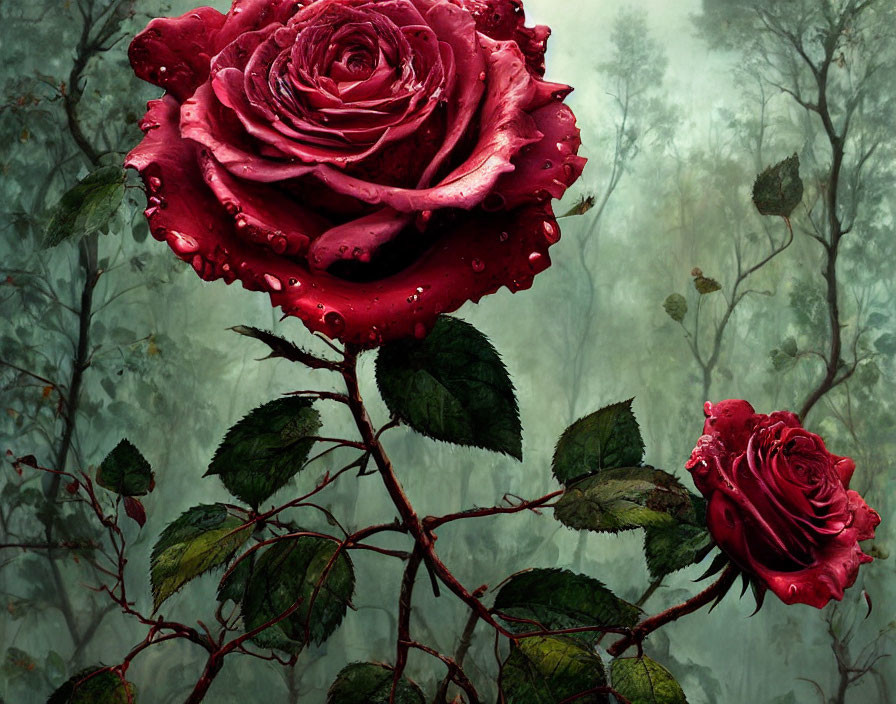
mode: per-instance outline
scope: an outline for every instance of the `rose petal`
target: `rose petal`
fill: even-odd
[[[313,242],[308,254],[309,265],[312,269],[325,270],[340,260],[357,260],[368,263],[372,256],[383,244],[392,240],[413,221],[413,214],[400,213],[390,208],[383,208],[368,215],[330,229]]]
[[[225,21],[225,16],[210,7],[201,7],[175,18],[155,18],[131,42],[128,53],[131,64],[137,76],[170,92],[180,100],[188,98],[209,75],[210,56],[214,53],[215,38]]]

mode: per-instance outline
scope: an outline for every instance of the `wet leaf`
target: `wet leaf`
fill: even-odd
[[[309,399],[297,397],[285,397],[270,402],[253,410],[229,429],[210,464],[206,476],[217,474],[232,495],[255,508],[283,486],[304,466],[321,425],[320,415]]]
[[[606,674],[600,657],[590,648],[578,640],[558,636],[554,637],[533,637],[520,640],[511,647],[510,655],[503,664],[498,684],[504,696],[504,704],[555,704],[598,687],[606,686]],[[576,704],[607,704],[609,695],[602,693],[591,693],[575,698]]]
[[[130,441],[123,439],[106,457],[97,470],[96,481],[99,485],[122,496],[139,496],[146,495],[154,489],[154,476],[150,464]]]
[[[632,399],[603,408],[578,420],[566,429],[559,440],[554,453],[552,471],[559,482],[567,484],[579,478],[595,474],[603,470],[638,465],[643,457],[644,447],[637,421],[631,409]]]
[[[687,700],[683,691],[673,676],[666,668],[646,656],[630,658],[617,658],[611,663],[610,672],[612,687],[633,704],[687,704]]]
[[[424,340],[408,339],[389,343],[381,348],[376,365],[376,378],[383,399],[391,412],[419,433],[438,440],[500,452],[522,460],[522,433],[514,387],[498,354],[486,337],[469,323],[447,316],[441,316],[428,336]]]
[[[555,506],[555,517],[570,528],[600,532],[613,532],[651,526],[672,526],[680,522],[693,522],[694,511],[688,492],[673,475],[650,467],[634,467],[608,470],[571,484]]]
[[[166,527],[153,549],[151,559],[151,582],[155,611],[168,598],[191,580],[214,568],[225,564],[250,537],[252,533],[251,527],[237,530],[244,523],[238,518],[231,515],[223,504],[196,505]]]
[[[390,703],[390,698],[393,681],[393,670],[385,665],[358,662],[348,665],[340,671],[327,694],[326,704],[425,704],[425,697],[420,688],[406,677],[402,677],[396,689],[394,700]]]
[[[327,569],[339,545],[328,539],[307,536],[277,542],[260,557],[250,578],[242,604],[243,617],[246,630],[251,630],[263,625],[289,610],[296,602],[301,602],[292,614],[261,632],[252,639],[258,646],[297,653],[309,643],[321,644],[341,623],[354,590],[354,574],[351,561],[343,550]],[[313,595],[318,584],[320,588],[312,603]]]
[[[504,615],[536,622],[537,624],[505,620],[506,628],[516,633],[595,626],[631,627],[638,622],[640,611],[638,607],[619,598],[597,580],[587,576],[560,569],[534,569],[516,574],[506,581],[498,593],[493,608]],[[568,636],[593,644],[603,634],[598,630]]]
[[[125,192],[125,171],[119,166],[109,166],[98,169],[87,176],[65,194],[52,211],[51,218],[43,242],[45,248],[54,247],[69,238],[87,236],[105,227],[119,208]]]
[[[753,187],[753,201],[760,214],[789,217],[802,199],[803,193],[803,185],[799,172],[799,156],[795,153],[790,157],[765,169],[757,178]]]

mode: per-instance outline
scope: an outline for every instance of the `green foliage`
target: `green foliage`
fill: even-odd
[[[629,700],[633,704],[687,704],[687,700],[682,689],[670,672],[660,664],[645,656],[630,658],[618,658],[611,663],[610,670],[611,682],[614,689]]]
[[[803,198],[803,185],[799,172],[800,161],[798,156],[795,152],[793,155],[776,164],[765,169],[757,178],[753,187],[753,201],[760,214],[781,216],[788,218]]]
[[[119,443],[106,457],[97,470],[96,481],[99,485],[122,496],[129,497],[147,495],[154,487],[154,475],[149,463],[132,443],[126,439],[122,439]]]
[[[259,340],[266,344],[271,350],[270,354],[264,359],[279,358],[292,359],[304,353],[297,345],[271,332],[250,326],[244,326],[240,325],[229,328],[233,331],[241,335]]]
[[[688,492],[673,475],[651,467],[629,467],[609,470],[571,484],[555,506],[555,517],[570,528],[600,532],[613,532],[651,526],[672,526],[680,522],[693,522],[694,510]]]
[[[665,300],[663,306],[665,311],[671,318],[677,322],[682,322],[686,315],[688,310],[686,299],[681,294],[675,293],[671,293]]]
[[[253,630],[278,617],[299,602],[298,607],[290,615],[257,634],[252,640],[259,646],[297,653],[308,643],[321,644],[341,623],[354,590],[354,573],[351,561],[343,550],[333,559],[339,545],[331,540],[310,536],[280,540],[265,551],[258,560],[249,581],[242,604],[243,618],[246,630]]]
[[[254,570],[255,560],[255,553],[252,553],[239,561],[229,574],[222,580],[219,586],[217,594],[217,599],[222,602],[228,600],[232,601],[235,603],[241,603],[245,595],[249,580]]]
[[[770,351],[770,355],[773,367],[777,371],[782,371],[791,368],[797,360],[799,352],[796,340],[792,337],[787,337],[781,344],[781,346]]]
[[[218,475],[231,494],[255,508],[281,488],[298,472],[302,469],[315,442],[314,438],[321,426],[320,416],[310,400],[294,396],[277,399],[255,409],[229,429],[223,441],[217,450],[205,476]]]
[[[419,433],[438,440],[497,451],[522,460],[522,433],[514,387],[498,354],[486,337],[470,324],[452,317],[441,316],[428,336],[424,340],[409,339],[392,342],[382,347],[377,358],[376,378],[383,399],[391,412]]]
[[[603,470],[640,464],[644,450],[644,445],[637,422],[631,408],[633,398],[603,408],[578,420],[566,429],[559,440],[554,453],[552,471],[559,482],[567,484],[579,478],[597,473]]]
[[[120,166],[109,166],[97,169],[83,179],[75,186],[64,194],[54,209],[43,242],[43,247],[54,247],[69,238],[87,236],[104,228],[120,206],[125,192],[125,173]]]
[[[536,624],[506,620],[507,629],[517,633],[530,632],[534,630],[555,630],[593,626],[631,627],[638,622],[640,611],[638,607],[617,597],[599,581],[587,576],[560,569],[535,569],[514,575],[503,584],[495,600],[494,609],[504,615],[536,622]],[[594,644],[603,633],[596,630],[570,636]]]
[[[393,670],[385,665],[359,662],[350,664],[340,671],[327,693],[326,704],[425,704],[425,695],[418,686],[405,677],[401,678],[397,686],[394,699],[390,702],[390,698],[393,682]]]
[[[502,666],[499,683],[506,704],[555,704],[598,687],[606,686],[606,674],[600,657],[590,648],[578,640],[562,636],[524,638],[513,645],[509,656]],[[608,704],[608,696],[603,693],[591,693],[574,699],[582,704]]]
[[[712,541],[706,528],[682,523],[678,523],[670,526],[649,526],[645,531],[644,549],[648,568],[652,579],[659,579],[666,575],[689,566],[700,560],[711,547]]]
[[[151,579],[154,609],[158,609],[163,602],[189,581],[212,569],[228,562],[235,552],[250,538],[252,531],[249,527],[237,530],[243,523],[240,519],[229,514],[227,509],[222,503],[192,507],[166,527],[153,549],[151,557]]]
[[[700,295],[707,295],[721,290],[721,284],[716,280],[699,274],[694,277],[694,284],[695,288]]]
[[[53,693],[47,701],[47,704],[137,704],[136,689],[133,684],[125,681],[116,673],[100,667],[91,667],[80,672],[72,677]]]

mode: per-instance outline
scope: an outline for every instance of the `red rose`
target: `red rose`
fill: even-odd
[[[580,176],[585,160],[576,154],[581,142],[573,113],[562,103],[571,88],[542,80],[547,27],[526,28],[520,0],[236,0],[227,16],[205,7],[173,19],[155,19],[134,39],[129,53],[136,75],[168,90],[164,98],[150,102],[141,126],[147,136],[125,161],[141,173],[150,197],[146,214],[154,237],[164,240],[205,279],[241,280],[245,288],[269,291],[274,305],[302,319],[309,328],[343,340],[368,345],[427,331],[437,316],[507,285],[512,291],[529,287],[534,275],[549,266],[548,248],[560,237],[551,204]]]
[[[705,405],[704,435],[700,438],[687,466],[708,502],[707,523],[714,541],[738,566],[765,585],[787,604],[804,603],[821,609],[831,598],[841,600],[845,589],[855,584],[860,564],[872,561],[859,547],[858,541],[872,538],[880,519],[857,492],[848,489],[855,464],[851,459],[830,454],[820,437],[804,429],[795,415],[785,411],[758,415],[745,400],[731,400]]]

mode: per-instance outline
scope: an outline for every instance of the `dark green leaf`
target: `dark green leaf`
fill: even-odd
[[[426,704],[424,694],[418,686],[403,676],[396,689],[394,700],[390,701],[393,679],[393,670],[385,665],[358,662],[348,665],[340,671],[327,694],[326,704]]]
[[[122,496],[142,496],[150,492],[154,487],[154,475],[150,465],[137,448],[125,438],[107,456],[98,468],[96,475],[96,480],[99,485]]]
[[[382,396],[390,411],[419,433],[435,439],[462,445],[479,447],[508,454],[522,460],[522,439],[518,408],[513,385],[498,354],[485,336],[468,323],[442,315],[424,340],[407,339],[387,344],[381,348],[376,365],[376,378]]]
[[[46,702],[50,704],[136,704],[136,689],[133,684],[124,681],[115,673],[100,667],[91,667],[76,674],[55,691]]]
[[[701,581],[720,572],[729,564],[729,559],[725,553],[719,552],[713,559],[709,566],[703,574],[693,581]]]
[[[559,440],[554,453],[552,470],[556,478],[563,484],[567,484],[579,478],[597,473],[603,470],[638,465],[643,457],[644,445],[637,422],[631,408],[633,398],[603,408],[578,420],[566,429]]]
[[[663,305],[666,312],[671,318],[677,322],[682,322],[687,313],[688,309],[686,299],[681,294],[673,293],[667,297]]]
[[[706,295],[721,290],[721,284],[714,279],[700,275],[694,278],[694,285],[699,294]]]
[[[293,613],[258,634],[252,640],[260,646],[297,653],[309,642],[320,644],[337,628],[343,618],[354,590],[354,574],[351,562],[343,550],[333,561],[338,546],[335,542],[322,538],[307,536],[278,542],[264,552],[258,560],[249,581],[242,607],[245,629],[251,630],[263,625],[289,610],[298,600],[302,601]],[[319,584],[320,588],[312,603],[313,594]]]
[[[637,658],[619,658],[612,661],[610,669],[612,687],[633,704],[687,704],[687,700],[683,691],[671,673],[661,665],[645,656]]]
[[[578,640],[561,637],[532,637],[517,641],[502,667],[499,682],[499,686],[504,696],[504,704],[555,704],[593,689],[606,686],[606,675],[600,657],[591,649]],[[609,695],[602,693],[590,693],[574,699],[579,704],[607,704]]]
[[[658,526],[648,527],[645,532],[644,548],[648,567],[652,579],[656,580],[693,564],[701,558],[712,543],[707,528],[682,523],[669,526]]]
[[[151,560],[151,579],[154,609],[158,609],[163,602],[189,581],[212,569],[228,562],[233,555],[252,535],[252,527],[236,530],[244,523],[238,518],[231,515],[222,503],[192,507],[166,527],[152,551]]]
[[[799,174],[799,158],[796,153],[775,165],[767,168],[757,177],[753,187],[753,201],[760,214],[789,217],[803,198],[803,184]]]
[[[600,532],[610,532],[652,526],[672,526],[680,522],[693,522],[694,510],[687,491],[674,476],[651,467],[635,467],[609,470],[570,485],[555,507],[555,517],[570,528]]]
[[[217,450],[206,475],[218,475],[231,494],[255,508],[288,482],[303,466],[315,441],[315,437],[321,426],[320,416],[310,400],[298,397],[283,397],[255,409],[229,429],[223,441]]]
[[[254,338],[259,340],[266,344],[271,350],[271,352],[266,359],[278,357],[288,359],[294,359],[298,356],[306,354],[303,350],[293,343],[270,332],[255,327],[239,325],[229,329],[241,335]]]
[[[227,577],[220,582],[216,598],[220,601],[230,600],[236,603],[241,603],[244,597],[249,580],[254,570],[255,558],[255,552],[240,561]]]
[[[494,603],[494,609],[504,615],[536,622],[537,624],[506,620],[506,627],[517,634],[537,630],[555,630],[591,626],[631,627],[639,621],[640,608],[617,597],[599,581],[587,576],[560,569],[534,569],[513,575],[501,588]],[[589,643],[594,643],[602,635],[599,630],[574,635]]]
[[[52,212],[51,219],[43,241],[43,247],[54,247],[68,238],[87,236],[105,227],[119,208],[125,192],[125,173],[120,166],[111,166],[98,169],[87,176],[74,187],[64,194]]]

